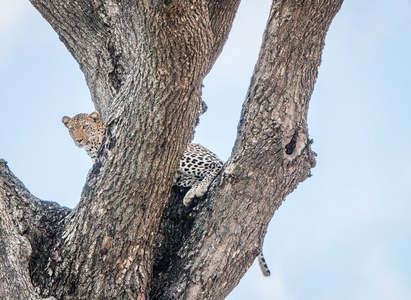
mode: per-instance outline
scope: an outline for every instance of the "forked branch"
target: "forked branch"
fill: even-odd
[[[8,169],[4,161],[0,161],[0,193],[1,233],[0,270],[2,274],[14,266],[19,267],[0,280],[12,291],[24,287],[28,299],[37,299],[32,283],[43,298],[52,295],[59,299],[96,299],[100,298],[147,299],[154,281],[157,299],[222,299],[234,288],[260,251],[267,224],[284,199],[299,183],[306,179],[315,163],[314,154],[311,150],[306,120],[309,101],[317,75],[326,33],[333,17],[341,6],[342,0],[274,0],[267,25],[259,58],[243,108],[236,142],[231,158],[203,201],[191,211],[177,211],[178,216],[188,220],[171,226],[177,228],[178,243],[162,243],[172,253],[158,269],[160,275],[153,280],[153,261],[168,250],[163,247],[154,255],[161,217],[174,217],[168,210],[163,214],[178,162],[191,136],[200,107],[202,81],[220,52],[229,32],[239,0],[213,1],[97,1],[30,0],[52,26],[82,69],[91,92],[93,102],[106,124],[104,146],[87,179],[79,205],[71,211],[56,204],[41,201],[32,196]],[[14,250],[14,256],[15,260],[6,260]],[[17,277],[22,280],[11,283]]]

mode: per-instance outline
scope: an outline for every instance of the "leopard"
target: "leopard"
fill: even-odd
[[[223,161],[215,154],[206,148],[199,144],[189,143],[180,162],[178,170],[174,180],[174,186],[185,188],[190,188],[187,192],[183,200],[185,206],[190,207],[194,198],[202,198],[208,190],[211,184],[223,167]]]
[[[183,204],[187,207],[191,206],[194,199],[203,197],[207,192],[209,188],[222,169],[224,164],[222,160],[215,154],[206,148],[199,144],[189,143],[180,161],[179,166],[174,178],[173,185],[181,188],[189,188],[183,199]],[[90,114],[82,113],[77,115],[72,118],[65,116],[62,118],[62,122],[67,129],[76,146],[80,148],[84,148],[86,152],[91,158],[94,164],[96,163],[99,150],[102,143],[105,127],[105,123],[100,120],[100,114],[96,111]],[[270,271],[266,263],[262,251],[257,257],[260,267],[264,276],[270,276]]]
[[[90,114],[83,113],[78,114],[72,118],[65,116],[62,118],[62,122],[68,130],[70,135],[74,142],[76,146],[80,148],[84,148],[86,152],[91,158],[94,164],[96,162],[98,151],[101,145],[104,131],[105,125],[100,119],[100,114],[96,111]]]
[[[184,205],[188,207],[192,204],[194,198],[200,198],[204,196],[215,178],[222,168],[223,164],[222,160],[218,158],[215,154],[199,144],[190,143],[184,152],[174,179],[173,185],[183,188],[190,188],[187,192],[183,200]],[[94,164],[96,161],[98,152],[101,145],[105,128],[105,124],[100,119],[100,114],[96,111],[90,114],[81,113],[71,118],[65,115],[62,119],[63,124],[68,128],[69,133],[75,144],[80,148],[84,148],[86,152],[91,158]]]

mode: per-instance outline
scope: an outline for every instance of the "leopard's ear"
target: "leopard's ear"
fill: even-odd
[[[89,117],[90,117],[96,121],[100,119],[100,114],[96,111],[92,112],[90,115],[89,113]]]
[[[62,118],[62,122],[65,126],[66,127],[68,128],[68,124],[71,119],[70,117],[65,116]]]

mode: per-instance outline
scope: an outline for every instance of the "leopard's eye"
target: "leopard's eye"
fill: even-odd
[[[87,125],[83,125],[83,129],[88,129],[90,127]]]
[[[68,129],[72,132],[76,131],[75,130],[75,129],[76,128],[72,127]]]

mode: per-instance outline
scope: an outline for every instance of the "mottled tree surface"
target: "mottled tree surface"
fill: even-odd
[[[79,0],[73,1],[51,0],[30,0],[34,6],[51,25],[83,71],[94,103],[107,125],[98,161],[89,172],[79,204],[73,210],[35,198],[11,172],[4,160],[0,160],[0,299],[224,299],[237,284],[260,251],[268,222],[284,199],[297,185],[308,177],[315,162],[315,154],[311,151],[306,120],[309,100],[313,91],[326,33],[333,18],[341,6],[342,0],[274,0],[272,5],[259,56],[239,121],[237,138],[231,156],[206,196],[192,208],[182,206],[182,193],[171,186],[180,158],[192,135],[201,107],[201,83],[220,53],[227,38],[240,0],[118,0]]]

